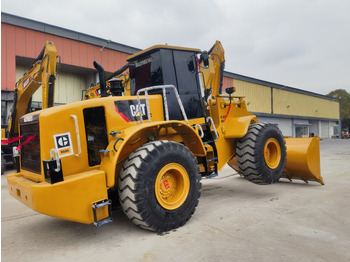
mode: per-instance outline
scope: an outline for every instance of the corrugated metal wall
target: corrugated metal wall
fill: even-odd
[[[62,63],[75,66],[89,68],[93,68],[93,62],[95,60],[103,65],[106,71],[113,72],[122,66],[126,63],[126,58],[129,54],[124,53],[106,48],[101,50],[101,47],[57,36],[11,25],[2,23],[1,28],[1,90],[13,90],[15,86],[16,76],[16,56],[32,58],[36,58],[42,49],[46,41],[53,41],[56,47],[58,55],[61,55]]]
[[[284,90],[276,88],[272,88],[272,93],[270,87],[241,80],[233,79],[228,77],[224,77],[223,82],[223,90],[227,87],[232,86],[236,87],[235,95],[244,96],[249,111],[262,113],[297,116],[322,118],[339,119],[340,117],[339,106],[339,102],[294,92]],[[273,104],[271,104],[271,100],[273,100]]]
[[[242,96],[246,96],[245,100],[247,105],[248,110],[254,112],[267,113],[271,113],[271,88],[269,87],[264,86],[239,80],[234,79],[233,82],[236,89],[235,95]]]
[[[339,111],[339,102],[320,98],[311,96],[273,88],[273,111],[275,114],[292,115],[311,117],[338,119],[340,118]]]

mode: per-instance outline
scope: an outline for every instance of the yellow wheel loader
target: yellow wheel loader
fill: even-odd
[[[283,175],[290,179],[314,180],[323,184],[319,168],[319,145],[316,137],[309,141],[292,138],[284,139],[279,129],[271,124],[258,123],[256,116],[248,112],[243,97],[234,95],[233,86],[222,91],[222,83],[224,63],[224,51],[219,41],[207,52],[196,49],[162,45],[154,46],[128,57],[127,67],[129,74],[128,90],[124,90],[121,81],[106,80],[102,65],[94,62],[100,81],[98,98],[81,101],[28,114],[19,120],[21,136],[35,136],[33,141],[24,145],[21,150],[21,165],[20,172],[7,176],[10,194],[31,208],[41,213],[55,217],[100,226],[112,221],[111,206],[119,201],[126,215],[137,225],[148,230],[162,232],[177,228],[185,224],[194,213],[200,197],[202,177],[213,178],[227,163],[248,180],[257,184],[269,184],[277,182]]]

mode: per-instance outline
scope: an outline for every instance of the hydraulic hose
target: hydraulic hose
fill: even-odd
[[[112,75],[107,78],[107,81],[118,75],[119,75],[125,71],[125,70],[129,68],[129,63],[126,64],[122,67],[113,73],[112,74]]]

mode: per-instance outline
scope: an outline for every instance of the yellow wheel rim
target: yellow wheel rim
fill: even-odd
[[[269,168],[273,169],[278,167],[279,164],[281,159],[281,150],[280,146],[278,142],[275,138],[271,138],[267,140],[264,147],[264,155],[265,161]]]
[[[158,174],[155,183],[155,193],[158,203],[164,208],[168,210],[174,210],[180,207],[185,201],[187,197],[189,192],[190,184],[189,178],[187,172],[183,166],[177,163],[169,163],[162,168]]]

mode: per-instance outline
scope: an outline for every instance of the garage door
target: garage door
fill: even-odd
[[[329,130],[329,122],[327,121],[321,121],[321,137],[324,138],[328,138],[330,137]]]
[[[87,89],[86,79],[84,75],[70,73],[61,71],[58,76],[56,80],[55,91],[55,104],[64,104],[79,101],[82,99],[82,90]],[[23,75],[30,68],[21,66],[16,66],[16,80],[17,82]],[[42,92],[40,87],[33,96],[33,102],[41,102],[42,98]]]

